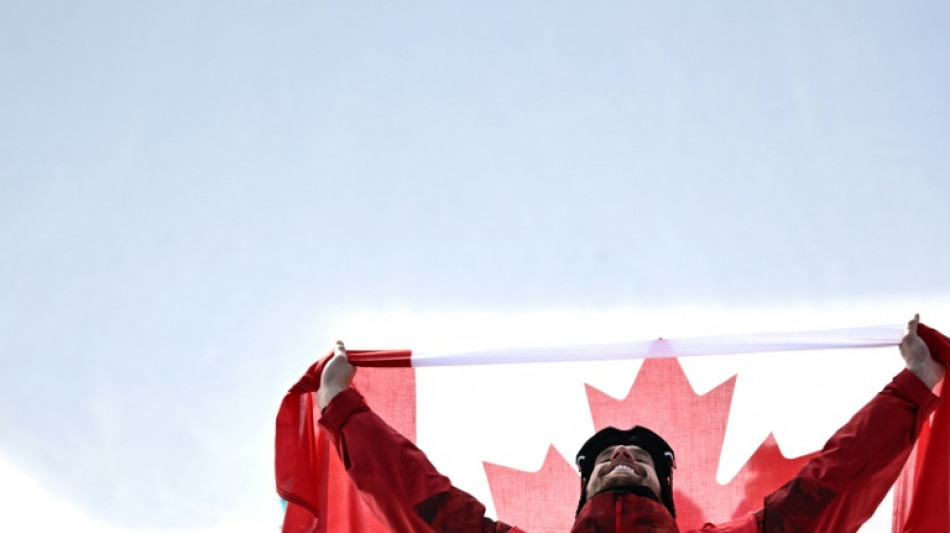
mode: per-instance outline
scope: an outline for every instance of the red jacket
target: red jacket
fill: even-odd
[[[831,438],[818,456],[809,461],[793,479],[765,498],[762,510],[725,524],[704,526],[700,533],[855,532],[874,512],[899,474],[910,453],[924,421],[939,400],[911,371],[904,370]],[[448,478],[439,473],[422,452],[370,410],[359,393],[352,389],[339,394],[328,406],[319,423],[331,436],[351,479],[366,498],[376,515],[396,533],[439,532],[521,532],[518,528],[484,517],[485,507],[472,496],[452,486]],[[678,531],[674,520],[660,503],[631,494],[605,492],[590,498],[575,522],[571,533],[669,533]]]

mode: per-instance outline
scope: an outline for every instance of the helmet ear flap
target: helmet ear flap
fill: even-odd
[[[675,505],[673,497],[672,476],[672,475],[664,479],[665,483],[661,481],[661,498],[662,502],[668,509],[672,517],[676,517]]]
[[[580,476],[581,483],[580,496],[578,506],[575,513],[575,517],[579,515],[587,500],[586,488],[587,482],[587,478]]]
[[[675,518],[676,514],[673,496],[673,471],[676,467],[675,459],[671,451],[664,453],[663,459],[667,460],[666,464],[661,463],[660,466],[663,470],[657,472],[660,485],[661,493],[660,497],[662,502],[667,508],[672,516]]]

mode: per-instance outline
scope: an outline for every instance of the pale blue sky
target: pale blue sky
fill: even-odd
[[[812,2],[805,6],[770,1],[670,4],[651,2],[415,2],[76,2],[7,1],[0,9],[0,344],[0,455],[22,466],[53,490],[110,522],[133,527],[199,527],[260,499],[251,489],[271,467],[270,444],[279,396],[334,335],[325,325],[338,313],[374,310],[526,312],[549,309],[609,309],[618,307],[871,305],[880,300],[944,300],[950,296],[950,217],[948,72],[950,7],[944,2]]]

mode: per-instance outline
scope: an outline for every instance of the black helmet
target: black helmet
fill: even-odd
[[[671,515],[675,518],[675,509],[672,490],[672,472],[675,460],[673,450],[667,442],[654,432],[642,426],[635,426],[627,430],[622,430],[609,426],[599,431],[586,441],[577,454],[576,462],[581,478],[581,490],[577,514],[579,514],[587,500],[586,488],[594,468],[596,457],[606,448],[616,445],[635,445],[647,451],[652,456],[661,491],[659,497],[660,501],[669,511]]]

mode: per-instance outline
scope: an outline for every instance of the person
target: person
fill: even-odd
[[[945,366],[933,358],[927,344],[918,336],[919,315],[914,315],[899,346],[906,368],[833,435],[819,454],[807,462],[793,479],[766,497],[762,509],[726,523],[705,525],[698,533],[768,533],[856,531],[872,514],[897,478],[912,449],[923,424],[938,402],[932,388],[945,377]],[[429,462],[424,453],[370,410],[360,394],[350,386],[357,370],[347,361],[345,344],[337,342],[333,356],[324,368],[315,400],[323,413],[318,423],[328,432],[351,479],[378,518],[394,532],[522,533],[522,529],[485,517],[485,507],[472,496],[456,487]],[[660,435],[637,425],[631,429],[604,428],[588,439],[576,455],[581,482],[579,504],[571,533],[626,533],[630,532],[679,533],[672,490],[673,450]]]

